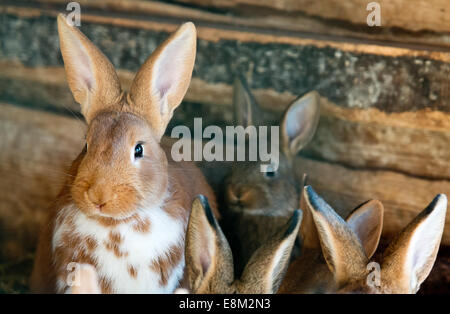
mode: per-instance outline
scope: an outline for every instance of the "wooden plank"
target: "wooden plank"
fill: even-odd
[[[364,0],[323,0],[319,1],[309,0],[209,0],[176,0],[177,2],[193,4],[205,7],[211,7],[231,9],[236,12],[244,12],[248,14],[258,14],[257,8],[267,9],[290,13],[299,12],[328,19],[333,19],[362,25],[366,25],[367,16],[369,12],[366,9],[368,1]],[[397,27],[412,31],[430,30],[440,32],[448,32],[450,28],[450,16],[448,13],[448,0],[377,0],[381,7],[382,25],[386,27]]]
[[[229,27],[252,28],[267,30],[276,30],[308,33],[317,36],[329,36],[345,38],[351,38],[364,41],[368,40],[427,45],[437,47],[450,47],[450,38],[444,34],[434,32],[418,33],[386,27],[376,28],[352,24],[348,21],[341,21],[342,16],[338,15],[336,19],[330,20],[325,19],[321,16],[322,10],[317,14],[308,14],[302,11],[294,11],[284,12],[284,10],[267,7],[261,2],[253,3],[251,9],[245,9],[248,5],[243,4],[245,10],[240,10],[241,5],[237,3],[237,7],[230,7],[226,5],[233,5],[233,1],[221,3],[214,1],[185,1],[198,7],[186,7],[182,1],[180,4],[155,1],[137,0],[128,1],[116,0],[93,1],[85,0],[79,0],[83,12],[95,10],[111,12],[117,12],[150,16],[174,18],[184,20],[188,19],[198,23],[221,24]],[[27,0],[28,5],[44,4],[57,7],[63,11],[67,4],[67,0]],[[217,7],[233,11],[233,15],[229,12],[219,13],[208,9]],[[364,11],[365,16],[369,13]]]

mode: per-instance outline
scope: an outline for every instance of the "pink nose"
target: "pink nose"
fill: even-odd
[[[94,206],[97,210],[101,210],[107,203],[108,201],[108,195],[107,191],[105,191],[97,187],[92,187],[87,191],[87,195],[89,200]]]
[[[100,209],[106,205],[106,202],[101,204],[93,203],[96,208],[100,210],[102,210]]]

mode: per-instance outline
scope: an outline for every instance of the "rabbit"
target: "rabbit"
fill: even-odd
[[[377,248],[382,229],[383,213],[383,205],[378,201],[370,201],[355,209],[345,222],[310,186],[306,186],[304,192],[305,205],[304,212],[310,211],[312,225],[305,219],[301,224],[306,224],[305,229],[316,229],[317,240],[309,239],[310,246],[302,251],[302,256],[291,264],[284,281],[281,286],[280,293],[315,293],[412,294],[418,291],[422,282],[427,278],[435,262],[443,231],[447,206],[447,197],[443,194],[437,195],[430,204],[409,223],[390,243],[381,255],[377,253],[372,259]],[[312,243],[318,243],[318,247],[314,248]],[[312,238],[315,233],[308,233]]]
[[[184,274],[184,238],[192,202],[197,194],[204,194],[211,199],[212,207],[216,210],[215,196],[199,169],[193,163],[172,161],[169,147],[164,146],[161,140],[175,108],[180,104],[189,86],[196,54],[196,30],[193,23],[185,23],[156,49],[140,68],[131,86],[129,93],[122,91],[117,75],[110,61],[75,27],[69,25],[63,15],[57,17],[60,45],[69,86],[75,99],[81,106],[81,111],[88,125],[85,147],[73,163],[70,170],[70,176],[49,212],[48,218],[41,232],[30,283],[32,292],[62,293],[67,291],[67,266],[70,262],[87,263],[95,267],[102,293],[171,293],[177,288]]]
[[[243,272],[242,276],[238,277],[234,275],[233,258],[229,245],[209,205],[207,198],[200,195],[193,203],[186,236],[186,271],[189,290],[191,293],[226,294],[244,293],[251,294],[269,294],[276,293],[286,271],[289,261],[289,257],[297,235],[302,218],[301,210],[295,210],[291,218],[252,255]]]
[[[293,166],[293,159],[303,147],[312,139],[318,124],[320,113],[320,107],[318,93],[312,91],[292,102],[288,107],[281,121],[280,141],[282,145],[277,171],[260,172],[261,162],[234,162],[230,174],[224,179],[222,194],[224,206],[221,210],[225,233],[229,238],[233,252],[238,258],[239,263],[235,265],[237,274],[242,272],[244,266],[256,249],[266,242],[271,234],[285,224],[299,204],[300,193],[303,183],[297,180]],[[235,80],[234,91],[234,109],[235,123],[244,127],[262,125],[262,112],[248,87],[244,78],[240,77]]]

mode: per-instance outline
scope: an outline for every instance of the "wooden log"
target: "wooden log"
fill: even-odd
[[[2,139],[0,155],[0,227],[2,234],[0,238],[0,249],[3,257],[14,258],[23,257],[26,251],[32,250],[36,242],[37,231],[48,206],[54,199],[60,188],[68,166],[84,145],[84,125],[78,119],[13,106],[0,103],[0,134]],[[325,199],[341,213],[347,212],[363,201],[373,198],[381,200],[385,206],[385,235],[391,235],[399,231],[407,222],[427,205],[437,193],[445,193],[450,196],[450,182],[446,180],[429,180],[405,175],[389,171],[356,170],[333,164],[299,157],[296,163],[297,174],[309,173],[310,182]],[[228,164],[222,163],[203,163],[202,165],[209,180],[217,187],[217,182],[225,175]],[[450,245],[450,215],[448,215],[442,244]]]
[[[257,8],[288,13],[303,13],[323,18],[339,20],[356,24],[366,25],[367,16],[369,12],[366,9],[369,2],[365,0],[322,0],[320,1],[308,0],[199,0],[176,0],[177,2],[193,4],[205,7],[211,7],[231,9],[235,12],[245,12],[248,14],[253,14],[258,13]],[[448,1],[444,0],[398,0],[394,1],[386,0],[378,0],[381,8],[382,25],[388,27],[396,27],[414,31],[429,30],[441,32],[448,32],[450,28],[450,16],[448,13]]]
[[[99,1],[79,0],[83,13],[97,11],[101,13],[106,12],[131,14],[152,17],[191,20],[197,23],[220,24],[235,28],[249,28],[265,30],[276,30],[292,32],[298,32],[318,37],[329,36],[366,41],[379,41],[427,45],[438,47],[450,47],[450,41],[445,33],[433,32],[411,32],[407,27],[404,31],[397,26],[393,29],[390,24],[383,19],[382,27],[370,27],[364,24],[353,25],[352,20],[340,15],[340,9],[337,17],[327,18],[321,15],[323,10],[319,10],[316,14],[308,14],[308,7],[303,6],[296,11],[265,6],[266,3],[257,1],[249,5],[244,3],[240,4],[232,1],[221,2],[217,1],[197,1],[181,0],[180,4],[174,3],[165,3],[157,1],[137,0],[128,1],[118,0],[107,0]],[[54,7],[64,11],[67,4],[67,0],[27,0],[26,3],[31,7]],[[390,6],[383,5],[382,16],[385,17],[385,11],[391,11]],[[211,12],[210,8],[220,8],[221,12]],[[370,12],[364,11],[358,23]],[[422,25],[414,23],[414,27]],[[184,3],[190,3],[188,8]],[[350,16],[354,19],[354,13]]]

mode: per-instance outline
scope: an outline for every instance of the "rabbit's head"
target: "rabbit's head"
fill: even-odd
[[[316,92],[311,92],[292,102],[284,113],[279,130],[279,142],[281,146],[277,171],[261,172],[261,162],[255,161],[234,162],[231,173],[226,179],[224,195],[228,210],[235,212],[244,212],[262,214],[289,215],[298,207],[299,192],[297,188],[296,180],[292,166],[292,161],[294,157],[312,138],[316,130],[319,118],[319,99]],[[234,90],[234,115],[235,123],[244,127],[253,126],[258,127],[264,125],[263,113],[249,89],[244,79],[240,77],[235,81]]]
[[[132,216],[141,205],[150,206],[160,204],[165,196],[168,184],[167,158],[159,143],[176,107],[180,104],[189,86],[196,54],[196,27],[191,23],[184,24],[154,51],[141,67],[133,81],[129,93],[122,91],[118,77],[113,66],[97,47],[75,27],[68,24],[64,15],[58,15],[58,28],[60,45],[69,86],[75,99],[81,106],[81,111],[87,122],[86,146],[74,164],[76,174],[71,186],[71,195],[78,208],[90,216],[118,219],[122,219]]]
[[[445,222],[447,203],[446,195],[441,194],[436,196],[434,200],[394,239],[383,253],[377,254],[372,258],[377,248],[382,229],[383,215],[383,205],[378,201],[369,201],[355,209],[345,221],[309,186],[304,189],[304,206],[305,218],[302,224],[302,237],[307,239],[308,245],[302,249],[302,256],[291,265],[282,288],[283,292],[292,292],[309,293],[320,292],[343,293],[415,293],[431,271],[437,254]],[[315,251],[315,245],[319,255],[310,254]],[[317,237],[314,242],[313,237]]]
[[[211,293],[222,294],[245,293],[276,293],[281,283],[288,265],[290,255],[302,218],[301,210],[296,210],[290,220],[268,241],[255,251],[239,279],[234,276],[233,257],[228,242],[223,233],[209,206],[207,199],[201,195],[194,200],[186,234],[186,269],[190,291],[194,293]]]

